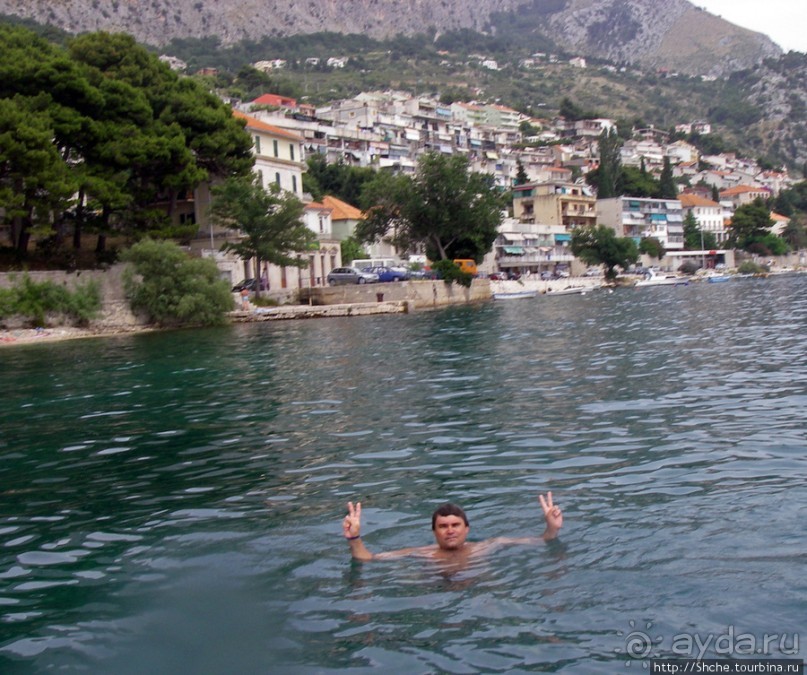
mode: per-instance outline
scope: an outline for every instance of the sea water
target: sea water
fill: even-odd
[[[0,671],[4,673],[359,673],[384,668],[388,673],[641,672],[651,656],[725,658],[750,647],[757,655],[804,658],[807,587],[804,578],[807,495],[807,275],[539,298],[403,315],[269,323],[15,347],[0,351]],[[363,502],[363,538],[372,552],[428,544],[431,510],[450,499],[469,512],[472,539],[540,534],[544,526],[537,495],[550,490],[566,513],[561,537],[550,545],[509,547],[457,571],[412,559],[361,564],[352,562],[340,526],[347,500]]]

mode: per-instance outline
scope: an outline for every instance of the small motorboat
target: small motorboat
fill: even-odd
[[[656,286],[666,286],[689,285],[689,278],[675,275],[660,275],[650,268],[644,278],[635,283],[635,287]]]
[[[592,290],[593,290],[593,287],[568,287],[560,289],[554,290],[547,290],[546,295],[552,295],[550,296],[560,295],[583,294]]]
[[[510,300],[534,298],[537,296],[537,291],[531,290],[524,290],[526,291],[506,292],[493,293],[493,300]]]

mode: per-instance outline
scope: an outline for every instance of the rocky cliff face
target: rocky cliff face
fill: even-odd
[[[430,29],[447,30],[466,28],[482,30],[492,12],[510,11],[525,0],[476,0],[472,3],[456,0],[305,0],[298,2],[291,0],[0,0],[0,13],[26,17],[53,24],[72,32],[105,30],[128,32],[145,44],[162,45],[174,38],[218,36],[225,45],[247,38],[254,39],[267,35],[285,35],[326,31],[342,33],[362,33],[378,39],[400,33],[408,34],[425,32]]]
[[[720,75],[754,65],[766,58],[780,55],[782,50],[766,36],[733,25],[696,7],[686,0],[573,0],[566,9],[552,16],[550,23],[552,34],[558,36],[564,46],[582,53],[599,56],[613,62],[634,63],[688,73]]]
[[[405,34],[466,28],[481,32],[491,29],[491,17],[498,12],[517,12],[533,20],[524,22],[524,30],[542,33],[562,47],[579,54],[688,72],[720,74],[759,63],[763,58],[780,54],[781,50],[767,37],[735,26],[695,7],[686,0],[473,0],[339,0],[107,0],[0,0],[0,13],[25,17],[57,26],[74,33],[97,30],[128,32],[141,42],[160,46],[175,38],[217,36],[224,45],[244,39],[258,39],[267,35],[287,35],[324,31],[365,34],[377,38]]]

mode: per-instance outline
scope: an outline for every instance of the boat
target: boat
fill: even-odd
[[[546,295],[553,295],[551,296],[559,295],[584,294],[589,291],[594,289],[594,287],[566,287],[566,288],[554,290],[547,290]]]
[[[725,274],[716,274],[707,276],[707,281],[710,283],[718,283],[727,282],[731,280],[731,275]]]
[[[493,300],[510,300],[534,298],[537,296],[537,291],[531,290],[524,290],[526,291],[506,292],[498,292],[493,294]]]
[[[661,275],[649,268],[645,275],[645,278],[640,280],[635,283],[635,287],[654,286],[666,286],[689,285],[689,278],[675,275]]]

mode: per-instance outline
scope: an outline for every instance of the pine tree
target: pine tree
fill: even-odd
[[[608,131],[603,131],[599,140],[600,161],[599,172],[598,199],[613,198],[622,194],[622,171],[620,153],[622,142],[616,130],[612,128]]]
[[[678,195],[677,187],[674,181],[671,164],[669,158],[665,157],[662,171],[660,177],[660,197],[666,199],[675,199]]]

